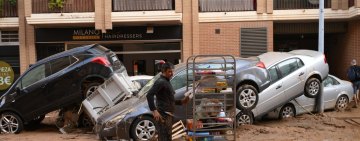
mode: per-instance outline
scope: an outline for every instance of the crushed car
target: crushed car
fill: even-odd
[[[348,81],[342,80],[332,75],[330,75],[323,81],[324,91],[324,108],[325,110],[330,109],[336,109],[340,111],[345,111],[348,106],[350,101],[352,101],[353,97],[353,87],[352,83]],[[276,118],[280,119],[294,117],[294,116],[310,112],[312,112],[316,111],[316,102],[314,98],[309,98],[303,95],[291,101],[268,113],[265,117],[270,118]]]
[[[126,74],[126,69],[117,57],[115,53],[105,47],[98,44],[94,44],[82,47],[79,47],[53,55],[39,61],[33,65],[18,78],[4,95],[0,97],[0,130],[1,132],[18,134],[23,130],[25,122],[32,123],[40,123],[44,118],[45,114],[71,105],[75,103],[81,102],[97,87],[114,74],[125,72]]]

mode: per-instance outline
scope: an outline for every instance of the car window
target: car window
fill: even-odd
[[[332,78],[330,77],[326,77],[324,81],[323,82],[324,87],[329,87],[333,86],[333,82],[334,83]]]
[[[146,95],[147,93],[154,84],[156,80],[160,79],[159,78],[162,74],[163,73],[159,73],[151,79],[140,91],[138,94],[139,97]]]
[[[279,77],[275,66],[271,68],[270,67],[269,71],[271,79],[271,82],[272,84],[279,80]]]
[[[144,79],[143,82],[143,86],[144,86],[152,79]]]
[[[331,84],[335,85],[339,85],[340,84],[335,78],[328,76],[329,77],[332,79],[333,83]]]
[[[50,72],[47,66],[49,66],[48,63],[44,63],[34,68],[27,73],[26,73],[24,77],[22,77],[21,82],[23,84],[19,85],[19,82],[17,85],[22,87],[18,87],[20,88],[25,88],[45,78],[50,75]]]
[[[299,59],[297,59],[298,64],[299,68],[303,66],[304,66],[303,62]]]
[[[171,83],[172,86],[175,91],[186,86],[186,83],[187,79],[186,81],[187,74],[186,76],[186,71],[183,71],[181,72],[177,75],[174,76],[170,83]],[[191,73],[192,75],[192,70],[188,70],[190,75]],[[189,85],[192,84],[192,81],[189,81]],[[192,79],[192,76],[189,76],[189,79]]]
[[[54,74],[64,69],[70,65],[70,63],[69,56],[65,56],[67,57],[63,57],[50,61],[51,66],[52,74]]]
[[[284,77],[288,75],[293,72],[299,68],[298,65],[297,59],[291,59],[284,61],[278,64],[278,66],[282,75],[282,77]]]

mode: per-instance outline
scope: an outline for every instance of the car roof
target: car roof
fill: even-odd
[[[258,56],[259,57],[261,62],[263,62],[266,68],[275,63],[279,61],[280,60],[293,56],[295,55],[291,54],[290,54],[286,52],[269,52]]]
[[[138,75],[136,76],[132,76],[128,77],[131,79],[129,80],[133,80],[146,79],[150,79],[154,77],[155,76],[145,75]]]

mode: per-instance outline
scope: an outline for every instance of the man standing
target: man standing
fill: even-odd
[[[174,67],[171,63],[167,62],[163,64],[161,68],[162,74],[159,79],[155,82],[152,88],[148,91],[147,98],[149,107],[152,112],[153,110],[153,115],[158,125],[158,141],[171,141],[172,139],[172,133],[173,115],[175,107],[175,103],[177,105],[185,104],[187,103],[191,100],[187,97],[181,100],[175,100],[174,96],[175,92],[172,87],[170,80],[173,75],[174,71]],[[156,108],[155,105],[154,100],[154,96],[156,96]]]
[[[360,80],[358,78],[360,74],[360,66],[356,65],[356,60],[352,60],[351,62],[351,66],[348,69],[347,74],[348,78],[351,82],[353,84],[354,90],[354,98],[353,98],[355,102],[355,106],[354,104],[353,108],[357,108],[358,106],[357,102],[358,100],[359,95],[357,95],[357,92],[360,86]]]

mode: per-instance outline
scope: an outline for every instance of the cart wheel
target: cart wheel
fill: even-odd
[[[236,125],[238,126],[246,124],[250,124],[249,125],[253,124],[253,117],[251,113],[247,111],[242,111],[238,113],[236,117],[237,124]]]
[[[243,111],[250,110],[254,109],[256,106],[258,102],[258,93],[256,89],[253,86],[249,85],[244,85],[238,88],[236,98],[237,98],[236,103],[237,108]]]

